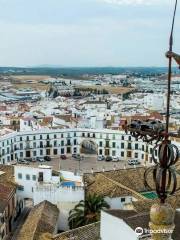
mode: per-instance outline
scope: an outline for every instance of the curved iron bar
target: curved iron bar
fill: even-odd
[[[170,140],[164,140],[163,142],[158,145],[155,146],[153,150],[152,157],[153,160],[155,164],[155,166],[149,168],[145,171],[144,176],[144,183],[146,188],[151,191],[156,191],[158,196],[161,200],[162,203],[164,203],[166,199],[169,195],[172,195],[176,192],[177,188],[177,182],[176,171],[173,167],[178,160],[179,152],[178,148],[173,143],[172,145]],[[154,188],[148,183],[149,181],[149,174],[152,173],[153,175]],[[159,156],[155,157],[155,153],[158,149],[158,155]],[[166,161],[163,160],[166,159]]]

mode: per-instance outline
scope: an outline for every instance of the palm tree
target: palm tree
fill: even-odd
[[[108,203],[104,200],[104,198],[95,194],[91,195],[88,195],[86,199],[81,201],[76,205],[74,209],[72,209],[69,213],[69,219],[68,217],[69,225],[70,229],[77,228],[81,226],[82,226],[96,222],[100,220],[100,213],[102,209],[107,209],[110,207]]]

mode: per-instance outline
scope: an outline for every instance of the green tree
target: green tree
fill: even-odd
[[[69,213],[69,219],[68,217],[69,225],[70,229],[76,228],[89,224],[96,222],[100,220],[100,213],[102,209],[107,209],[110,207],[108,203],[104,200],[104,198],[95,194],[91,195],[88,195],[86,199],[81,201],[76,205],[74,209],[72,209]]]

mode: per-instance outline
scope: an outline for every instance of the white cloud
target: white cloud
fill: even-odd
[[[170,2],[167,0],[100,0],[106,3],[120,5],[151,5],[164,4]]]

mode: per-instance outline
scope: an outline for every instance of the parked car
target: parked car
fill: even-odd
[[[35,156],[33,159],[32,157],[32,162],[36,162],[37,160],[37,158]]]
[[[99,161],[104,161],[105,159],[105,157],[100,155],[97,157],[98,162]]]
[[[80,154],[72,154],[72,157],[79,160],[80,158],[81,160],[81,158]]]
[[[62,155],[60,156],[62,160],[66,160],[67,159],[66,155]]]
[[[32,158],[30,156],[29,158],[27,157],[23,159],[26,161],[31,162],[32,162]]]
[[[119,157],[114,156],[112,159],[113,162],[118,162],[120,160]]]
[[[43,162],[45,161],[43,157],[36,157],[36,161]]]
[[[51,157],[49,156],[45,156],[44,159],[46,161],[51,161]]]
[[[107,156],[105,160],[108,161],[112,161],[112,157],[111,156]]]
[[[29,165],[29,162],[23,159],[19,159],[18,162],[20,164],[25,164]]]
[[[137,165],[141,163],[136,159],[130,159],[129,161],[128,159],[128,164],[131,165]]]

